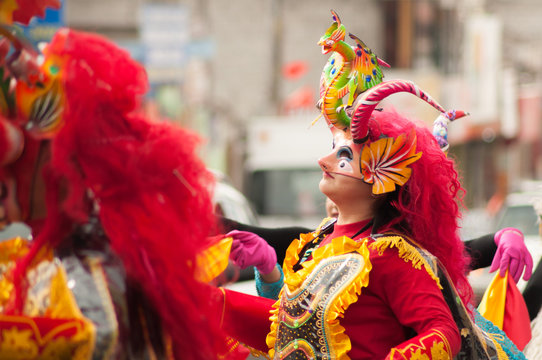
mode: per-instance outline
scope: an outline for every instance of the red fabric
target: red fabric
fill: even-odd
[[[364,220],[359,222],[348,224],[341,225],[337,224],[334,225],[333,232],[324,239],[320,245],[320,247],[330,243],[332,239],[343,236],[346,236],[351,238],[359,231],[365,226],[369,223],[370,219]],[[370,227],[362,233],[358,235],[354,238],[359,239],[369,236],[371,232],[371,228]]]
[[[510,275],[507,278],[508,283],[506,295],[505,310],[503,325],[503,330],[519,349],[519,350],[523,350],[526,345],[530,340],[532,335],[531,332],[530,320],[527,308],[523,297]]]
[[[226,333],[241,342],[260,351],[267,352],[266,336],[270,331],[270,311],[275,301],[270,299],[249,295],[225,289],[225,301],[223,323],[223,328]]]
[[[435,330],[440,331],[448,341],[454,355],[459,351],[461,342],[459,332],[441,292],[434,281],[424,269],[417,270],[413,268],[411,263],[399,258],[396,249],[388,249],[381,256],[372,251],[370,256],[373,267],[369,276],[369,284],[367,288],[362,289],[362,293],[357,302],[348,308],[341,323],[345,327],[345,331],[352,343],[352,350],[347,354],[353,359],[384,359],[390,350],[395,347],[403,348],[411,343],[417,343],[419,339],[430,334]],[[412,329],[418,336],[408,339],[408,328]]]
[[[412,267],[412,263],[404,261],[399,256],[396,248],[386,250],[381,256],[371,249],[370,258],[373,267],[369,276],[369,284],[367,288],[362,289],[362,296],[346,310],[344,318],[341,322],[352,343],[352,350],[347,354],[353,359],[383,359],[393,347],[402,348],[415,343],[437,330],[441,332],[449,342],[453,354],[457,354],[462,344],[457,327],[440,289],[435,282],[424,269],[417,270]],[[357,223],[344,225],[335,225],[333,233],[326,237],[322,244],[323,246],[337,236],[352,236],[367,224],[368,220]],[[407,340],[407,328],[414,330],[418,336]],[[362,239],[370,234],[370,228],[355,238]]]
[[[60,8],[61,4],[60,0],[17,0],[18,7],[13,13],[13,20],[17,22],[22,24],[27,25],[34,16],[43,17],[45,16],[45,12],[48,7],[56,9]]]

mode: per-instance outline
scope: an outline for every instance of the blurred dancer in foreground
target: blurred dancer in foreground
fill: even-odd
[[[61,29],[44,49],[44,61],[38,65],[34,51],[24,47],[16,37],[7,38],[16,52],[3,63],[4,78],[16,83],[15,93],[4,86],[0,130],[0,173],[3,223],[22,221],[31,226],[34,240],[15,239],[1,244],[0,311],[1,358],[39,358],[43,357],[85,359],[212,359],[229,351],[218,324],[210,314],[214,304],[205,285],[194,279],[196,255],[212,241],[206,238],[214,226],[211,200],[212,178],[196,155],[197,136],[170,123],[148,120],[137,110],[149,84],[143,67],[130,58],[129,54],[101,36]],[[10,342],[10,336],[20,340]]]

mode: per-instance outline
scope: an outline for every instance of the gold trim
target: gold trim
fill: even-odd
[[[220,321],[220,328],[222,328],[224,319],[225,309],[226,297],[225,290],[221,287],[219,287],[219,290],[222,292],[223,296],[223,306]]]
[[[106,315],[107,319],[112,327],[111,340],[107,350],[103,353],[105,354],[104,358],[109,358],[113,355],[116,345],[118,342],[118,324],[115,311],[109,291],[107,286],[107,282],[102,265],[98,259],[88,258],[87,262],[89,266],[91,275],[94,280],[99,295],[102,302],[103,308]]]
[[[431,266],[415,247],[408,242],[403,236],[394,235],[392,236],[386,236],[377,238],[375,242],[369,244],[369,248],[378,252],[381,256],[386,249],[396,247],[400,258],[410,262],[415,269],[419,269],[423,266],[426,271],[437,284],[439,289],[443,289],[438,278],[434,272]]]
[[[431,332],[424,336],[417,339],[415,338],[409,340],[417,342],[407,342],[406,346],[392,349],[392,354],[400,354],[406,359],[414,360],[415,359],[429,359],[429,355],[433,359],[447,360],[452,359],[452,352],[449,343],[444,335],[439,331],[435,329],[431,329]],[[445,348],[444,350],[447,356],[446,358],[438,357],[433,357],[435,349],[439,343],[443,344]],[[430,343],[426,344],[427,339]]]

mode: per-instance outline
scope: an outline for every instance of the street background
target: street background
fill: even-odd
[[[520,191],[542,177],[542,46],[541,29],[542,2],[535,0],[347,0],[334,2],[318,0],[197,0],[155,1],[133,0],[65,0],[63,8],[34,24],[29,31],[30,37],[46,40],[59,25],[101,33],[118,43],[146,66],[152,87],[146,102],[147,112],[196,130],[205,141],[201,154],[209,167],[227,175],[233,185],[247,196],[264,224],[301,224],[314,227],[323,213],[323,198],[318,192],[317,184],[321,175],[315,161],[329,150],[331,143],[323,120],[309,126],[318,115],[315,106],[321,69],[327,60],[316,43],[331,23],[330,8],[338,13],[347,30],[360,38],[380,57],[391,65],[391,69],[384,69],[385,79],[402,78],[413,80],[448,109],[454,108],[468,111],[470,116],[450,125],[451,157],[456,158],[465,190],[465,237],[482,234],[493,229],[510,193]],[[432,108],[408,95],[394,95],[386,104],[431,124],[438,114]]]

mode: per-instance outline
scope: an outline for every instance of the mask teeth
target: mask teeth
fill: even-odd
[[[2,143],[0,157],[0,166],[4,166],[15,161],[21,154],[23,149],[24,143],[24,138],[22,130],[4,118],[0,118],[0,142]]]
[[[354,110],[351,125],[351,131],[354,141],[361,142],[368,136],[368,122],[372,113],[380,102],[387,97],[393,94],[401,92],[408,92],[420,98],[444,114],[445,110],[434,100],[426,93],[411,81],[401,80],[393,80],[391,81],[383,82],[371,88],[359,96],[354,103]]]

